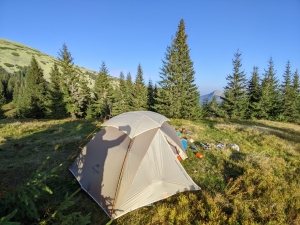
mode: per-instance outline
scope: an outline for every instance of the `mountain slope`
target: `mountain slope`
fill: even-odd
[[[8,72],[12,73],[20,69],[20,67],[29,66],[32,56],[34,56],[44,72],[44,76],[46,80],[49,80],[49,76],[50,70],[54,63],[58,61],[58,59],[52,56],[46,54],[40,51],[22,44],[1,38],[0,39],[0,66]],[[79,70],[86,78],[88,80],[89,86],[93,86],[95,80],[98,74],[98,72],[86,69],[82,67],[75,65]],[[111,77],[114,83],[118,79]]]
[[[214,92],[201,96],[200,97],[200,105],[202,105],[205,101],[210,102],[212,101],[214,96],[216,97],[216,100],[218,104],[221,104],[223,100],[222,101],[221,96],[223,96],[223,92],[218,90],[215,90]]]

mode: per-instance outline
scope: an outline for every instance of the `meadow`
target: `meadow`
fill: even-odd
[[[182,162],[184,167],[191,177],[202,189],[201,191],[180,193],[146,207],[140,208],[113,221],[109,219],[100,207],[83,191],[76,192],[80,186],[68,169],[80,151],[80,147],[87,143],[94,133],[101,129],[101,121],[95,120],[51,120],[5,119],[0,121],[0,225],[3,217],[11,214],[10,221],[20,222],[20,224],[104,224],[108,223],[115,224],[235,224],[283,224],[300,225],[300,128],[297,124],[274,122],[262,120],[248,121],[217,119],[212,119],[193,121],[174,119],[169,122],[176,130],[184,127],[192,133],[186,137],[195,139],[195,143],[189,143],[187,151],[189,158]],[[210,143],[213,148],[205,150],[201,148],[201,143]],[[231,148],[227,145],[235,143],[240,147],[240,151]],[[227,147],[221,148],[216,147],[216,143],[226,143]],[[200,159],[194,155],[199,151],[204,157]],[[190,149],[192,145],[197,147],[196,151]]]

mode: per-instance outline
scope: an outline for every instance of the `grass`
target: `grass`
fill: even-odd
[[[197,152],[202,153],[204,157],[200,159],[195,156],[195,152],[188,148],[187,153],[189,158],[182,163],[189,175],[202,189],[201,191],[180,193],[156,203],[149,207],[143,207],[114,220],[112,224],[259,224],[300,224],[300,127],[294,124],[264,121],[242,121],[216,120],[212,119],[194,122],[183,120],[173,120],[169,123],[176,129],[184,127],[195,134],[186,136],[196,141],[192,144],[197,146]],[[14,193],[28,181],[30,176],[42,163],[46,158],[50,157],[42,170],[50,173],[51,169],[61,164],[63,164],[55,174],[59,175],[48,180],[47,184],[53,192],[52,196],[45,192],[38,200],[37,209],[42,221],[49,216],[62,201],[67,193],[71,194],[80,187],[68,170],[78,152],[78,147],[83,140],[100,125],[100,121],[90,120],[23,120],[7,119],[0,122],[0,185],[0,203],[8,193]],[[91,212],[91,224],[105,224],[110,220],[103,211],[85,192],[81,191],[74,197],[75,205],[68,208],[68,212],[78,211],[85,215]],[[214,146],[217,142],[239,144],[240,152],[228,147],[221,149]],[[209,150],[201,150],[200,143],[211,143],[213,147]],[[22,221],[22,224],[40,224],[32,221]]]

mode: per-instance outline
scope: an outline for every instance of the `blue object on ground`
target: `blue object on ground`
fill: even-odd
[[[195,146],[191,146],[189,147],[193,150],[196,150],[198,148]]]
[[[183,139],[181,140],[184,150],[188,149],[187,148],[188,143],[187,140]]]

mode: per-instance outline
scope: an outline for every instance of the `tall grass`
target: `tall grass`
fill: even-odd
[[[300,224],[300,129],[298,125],[293,124],[265,121],[247,121],[209,120],[194,122],[183,120],[172,120],[171,125],[178,130],[183,127],[194,133],[186,136],[196,141],[190,145],[195,145],[198,150],[187,149],[188,158],[181,163],[192,178],[202,189],[201,191],[181,193],[161,201],[155,203],[151,206],[140,208],[115,220],[111,224],[258,224]],[[100,127],[100,121],[85,120],[1,120],[0,125],[0,203],[9,194],[16,192],[25,185],[31,175],[42,163],[46,158],[50,157],[44,168],[45,172],[50,171],[62,163],[55,176],[46,181],[46,185],[52,190],[53,194],[42,193],[36,205],[40,220],[30,220],[18,221],[24,224],[49,224],[47,219],[64,200],[67,193],[71,194],[80,186],[68,170],[78,152],[78,146],[95,128]],[[105,224],[110,220],[102,210],[85,192],[81,191],[73,197],[75,203],[66,210],[70,213],[74,211],[80,212],[84,215],[91,214],[91,224]],[[218,142],[229,144],[235,143],[240,147],[240,151],[226,147],[222,149],[215,147]],[[201,143],[210,143],[213,147],[207,150],[201,148]],[[195,156],[196,151],[202,153],[204,157],[200,159]],[[0,218],[7,215],[0,211]]]

